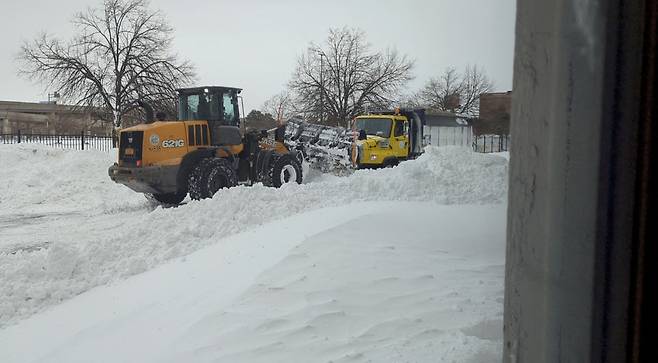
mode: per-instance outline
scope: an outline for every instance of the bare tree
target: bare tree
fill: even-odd
[[[296,114],[296,112],[292,96],[286,89],[266,100],[260,110],[265,114],[269,114],[275,119],[276,123],[280,125],[288,119]]]
[[[479,95],[493,90],[493,84],[482,69],[474,65],[466,67],[463,73],[457,72],[455,68],[447,68],[440,77],[430,79],[417,96],[421,103],[428,107],[446,111],[454,112],[472,116],[477,116],[479,109]]]
[[[371,50],[365,39],[365,34],[359,30],[343,28],[344,29],[331,29],[324,46],[311,44],[307,53],[299,57],[297,66],[289,85],[295,96],[295,102],[299,107],[299,111],[312,114],[323,123],[338,124],[346,126],[353,117],[363,112],[366,107],[388,107],[399,92],[412,77],[413,61],[393,50],[375,52]]]
[[[441,76],[436,78],[431,78],[420,92],[419,97],[427,106],[446,111],[453,110],[460,105],[454,101],[459,98],[462,91],[462,86],[461,77],[455,68],[447,68]]]
[[[479,113],[479,98],[480,94],[492,91],[493,87],[493,83],[487,76],[484,70],[474,65],[466,67],[462,77],[461,108],[461,113],[476,117]]]
[[[80,106],[92,106],[105,109],[113,115],[115,127],[120,127],[124,116],[139,107],[139,102],[149,102],[156,108],[171,111],[176,88],[189,82],[194,78],[193,67],[186,61],[180,61],[170,51],[173,31],[160,12],[148,9],[148,0],[105,0],[101,8],[90,8],[75,15],[73,21],[78,33],[71,41],[63,42],[46,34],[22,46],[19,57],[21,74],[46,84],[48,89],[54,89],[61,93],[63,99]]]

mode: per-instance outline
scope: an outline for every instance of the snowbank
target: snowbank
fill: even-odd
[[[246,231],[262,224],[317,209],[366,201],[420,201],[444,204],[479,204],[500,203],[505,200],[507,184],[507,162],[504,158],[474,153],[467,149],[456,147],[429,148],[423,156],[414,161],[405,162],[393,169],[356,171],[352,176],[343,178],[324,176],[302,185],[290,185],[280,189],[267,188],[260,185],[223,190],[212,200],[194,201],[176,208],[152,208],[140,195],[110,181],[105,170],[115,159],[112,153],[51,150],[40,146],[0,146],[0,179],[4,184],[0,193],[0,227],[7,238],[0,245],[0,326],[17,321],[96,286],[121,278],[143,272],[170,259],[188,254],[230,235]],[[36,210],[42,219],[39,223],[28,225]]]
[[[120,188],[108,178],[107,168],[116,161],[116,154],[112,152],[105,152],[94,150],[79,151],[52,148],[44,145],[23,143],[15,145],[0,145],[0,217],[7,214],[52,212],[63,213],[72,211],[79,212],[110,209],[132,205],[143,204],[143,197],[134,193],[126,188]]]
[[[447,206],[417,202],[362,202],[346,206],[322,209],[298,215],[223,239],[218,243],[121,282],[97,288],[35,316],[0,331],[0,362],[16,362],[323,362],[492,362],[501,360],[502,332],[505,214],[505,205]]]

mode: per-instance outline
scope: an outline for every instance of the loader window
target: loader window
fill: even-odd
[[[233,101],[233,95],[229,93],[224,93],[223,98],[223,114],[224,120],[227,125],[236,125],[237,123],[235,119],[236,118],[235,107]]]
[[[201,94],[181,95],[179,99],[179,120],[185,121],[186,120],[220,120],[220,108],[219,110],[221,94],[211,93],[213,94],[203,93]]]

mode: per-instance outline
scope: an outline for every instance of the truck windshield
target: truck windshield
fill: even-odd
[[[385,118],[357,118],[356,123],[356,130],[364,130],[367,135],[374,135],[386,138],[390,138],[391,126],[392,120]]]

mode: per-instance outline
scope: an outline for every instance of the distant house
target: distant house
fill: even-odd
[[[510,132],[510,120],[512,96],[512,90],[507,92],[485,93],[481,94],[479,100],[479,117],[474,123],[474,133],[477,135],[508,135]]]
[[[437,146],[456,145],[470,146],[472,141],[472,128],[469,121],[466,117],[456,114],[444,111],[434,110],[427,110],[425,117],[424,134],[426,139],[425,143]]]
[[[78,134],[83,131],[89,135],[110,135],[113,127],[111,121],[105,120],[94,108],[77,108],[72,106],[53,103],[38,103],[7,101],[0,101],[0,134],[10,134],[20,132],[26,134]]]

